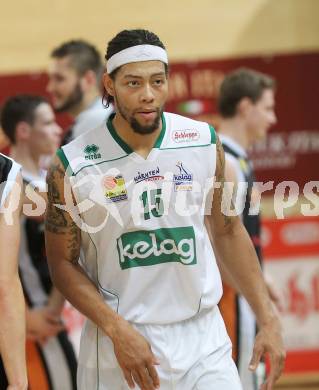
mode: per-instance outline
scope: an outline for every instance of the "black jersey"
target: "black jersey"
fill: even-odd
[[[15,182],[17,174],[20,170],[20,166],[13,161],[13,160],[6,156],[0,153],[0,205],[2,206],[10,192],[12,185]],[[6,376],[2,362],[0,357],[0,390],[6,390],[8,385]]]
[[[2,206],[5,200],[9,194],[13,184],[14,184],[18,173],[20,170],[20,165],[16,163],[10,158],[0,153],[0,205]]]
[[[242,216],[242,220],[245,227],[252,241],[256,251],[259,260],[261,263],[262,255],[261,257],[260,234],[260,217],[259,213],[251,215],[249,211],[250,211],[252,200],[252,193],[253,185],[255,180],[255,176],[252,164],[247,156],[241,155],[233,148],[228,144],[230,143],[222,142],[223,147],[226,154],[229,154],[238,160],[241,171],[244,177],[244,180],[247,184],[247,192]]]

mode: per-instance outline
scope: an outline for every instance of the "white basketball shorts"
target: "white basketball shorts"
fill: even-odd
[[[132,324],[149,342],[156,357],[160,363],[156,368],[160,378],[160,390],[242,390],[237,370],[231,356],[231,343],[218,307],[202,312],[189,320],[167,325],[148,325]],[[112,342],[98,330],[92,334],[92,342],[96,341],[95,350],[96,358],[94,364],[88,364],[80,358],[78,369],[78,390],[130,390],[115,357]],[[135,389],[140,389],[136,384]],[[81,348],[86,344],[85,340]]]

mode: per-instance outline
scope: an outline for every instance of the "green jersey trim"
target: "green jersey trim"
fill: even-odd
[[[162,126],[161,131],[153,147],[154,148],[160,148],[164,137],[165,136],[166,128],[166,121],[163,113],[161,116],[162,124]]]
[[[64,167],[66,172],[70,171],[71,169],[71,176],[74,175],[73,170],[72,172],[71,167],[67,158],[62,148],[58,148],[56,152],[57,157],[59,158]]]
[[[109,116],[107,123],[107,127],[111,135],[116,143],[128,154],[134,153],[134,150],[119,136],[114,127],[112,123],[115,115],[115,113],[114,113]],[[161,115],[162,123],[162,127],[159,135],[153,147],[154,148],[160,148],[161,145],[166,131],[166,123],[165,119],[164,114]]]
[[[195,145],[179,147],[173,147],[163,148],[159,148],[159,150],[166,150],[183,149],[194,148],[209,147],[212,145],[210,144],[204,144],[202,145]]]
[[[216,133],[214,127],[211,125],[209,125],[209,127],[211,134],[211,144],[216,144]]]
[[[122,159],[128,156],[129,155],[126,155],[116,158],[108,160],[104,160],[97,163],[95,162],[89,165],[86,165],[80,168],[74,175],[76,175],[84,169],[88,167],[91,167],[105,163],[114,161]]]
[[[107,122],[107,127],[111,135],[116,143],[128,154],[130,154],[134,152],[130,146],[118,135],[114,127],[112,122],[115,116],[115,113],[114,113],[110,115]]]

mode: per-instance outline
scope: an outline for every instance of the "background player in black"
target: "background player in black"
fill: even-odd
[[[43,219],[46,206],[46,191],[45,180],[46,172],[42,165],[43,157],[54,153],[59,144],[61,132],[61,128],[57,125],[52,108],[42,97],[25,95],[18,95],[7,100],[2,108],[1,123],[5,133],[11,141],[11,154],[22,167],[22,175],[25,189],[31,191],[32,196],[28,195],[32,200],[24,198],[24,208],[31,206],[38,209],[38,215],[22,215],[21,222],[21,238],[19,258],[19,268],[25,297],[27,304],[27,359],[29,382],[31,389],[40,389],[68,390],[75,389],[76,361],[72,346],[61,322],[61,313],[64,303],[64,299],[52,285],[47,265],[44,235]],[[34,371],[35,349],[37,354],[38,369]],[[40,372],[42,372],[43,384],[39,384]]]
[[[0,314],[0,354],[3,360],[3,365],[0,358],[0,390],[27,390],[27,379],[25,359],[25,308],[23,295],[18,273],[18,251],[20,236],[20,225],[19,221],[21,206],[20,192],[22,181],[20,173],[20,166],[10,159],[0,153],[0,203],[1,207],[0,218]],[[11,187],[13,183],[18,184],[18,188]],[[12,205],[12,213],[10,210]]]
[[[239,69],[226,76],[221,86],[218,103],[219,111],[221,115],[221,121],[219,132],[225,153],[225,176],[227,181],[234,183],[234,202],[238,211],[243,210],[241,217],[252,241],[260,262],[262,258],[260,240],[260,217],[259,213],[250,216],[249,209],[253,206],[256,195],[253,185],[255,177],[252,163],[248,156],[248,149],[256,142],[265,138],[268,130],[276,123],[275,106],[275,82],[270,76],[248,69]],[[225,321],[232,338],[241,379],[245,390],[257,389],[257,377],[248,371],[248,367],[255,336],[255,320],[252,311],[244,298],[238,295],[227,285],[224,288],[224,297],[221,302],[221,306]],[[268,281],[268,288],[274,301],[278,300],[276,293]],[[238,195],[236,200],[236,191]]]

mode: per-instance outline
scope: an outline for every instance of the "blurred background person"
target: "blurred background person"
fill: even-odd
[[[241,68],[230,73],[226,76],[221,85],[218,101],[218,109],[221,116],[221,121],[219,127],[219,134],[225,153],[225,177],[227,181],[233,184],[233,199],[234,207],[241,216],[244,224],[251,238],[261,264],[262,258],[260,238],[260,213],[252,215],[248,212],[254,205],[258,196],[253,185],[255,180],[254,169],[248,155],[249,148],[255,143],[265,138],[269,129],[276,124],[275,105],[275,80],[268,75],[245,68]],[[237,363],[244,390],[257,390],[264,378],[258,378],[258,374],[263,377],[263,372],[252,373],[248,369],[252,353],[256,331],[256,324],[254,315],[246,300],[228,285],[224,282],[224,293],[220,305],[225,322],[233,343],[234,357]],[[275,290],[268,280],[268,289],[273,300],[278,303],[279,298]],[[228,277],[223,270],[226,282]]]
[[[27,378],[25,358],[25,308],[24,299],[18,272],[18,253],[20,237],[20,231],[21,191],[22,181],[20,172],[20,166],[12,160],[0,153],[0,204],[1,208],[0,217],[0,310],[1,314],[0,323],[0,390],[27,390]],[[6,219],[6,211],[10,213],[12,208],[12,221]],[[16,183],[19,187],[15,189],[12,184]]]
[[[101,79],[103,71],[103,66],[100,54],[93,45],[83,40],[72,40],[63,43],[52,51],[51,56],[51,62],[49,68],[49,81],[47,86],[47,90],[51,95],[54,108],[57,112],[65,112],[71,115],[74,120],[73,126],[67,130],[61,144],[66,144],[81,134],[100,125],[109,115],[113,111],[112,107],[106,108],[102,105],[101,86]]]
[[[39,96],[23,95],[18,95],[8,99],[3,106],[1,116],[1,124],[4,131],[11,142],[11,154],[22,167],[22,174],[23,182],[27,196],[24,200],[24,211],[29,210],[21,217],[21,239],[19,255],[19,268],[25,297],[27,304],[26,322],[27,326],[27,362],[30,387],[35,389],[72,390],[76,389],[76,357],[61,320],[64,299],[52,285],[47,264],[45,247],[43,221],[46,204],[46,185],[45,181],[46,171],[41,168],[41,157],[54,154],[60,142],[61,129],[56,122],[54,113],[51,107],[45,99]],[[37,211],[32,214],[31,209]]]

